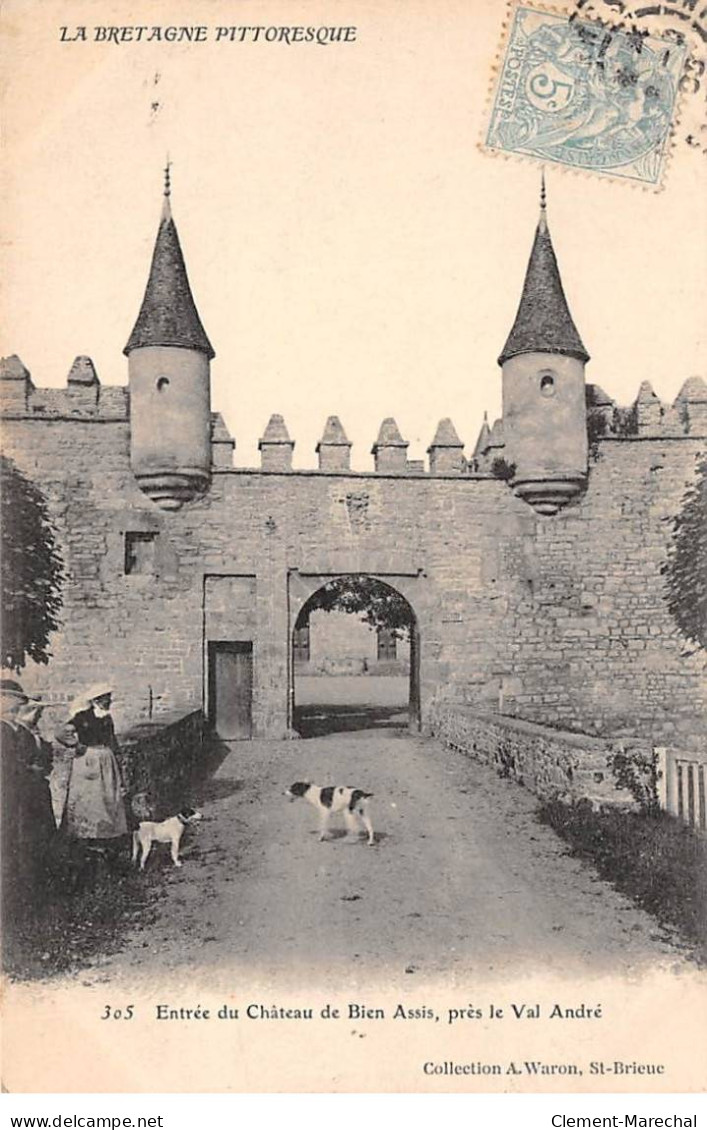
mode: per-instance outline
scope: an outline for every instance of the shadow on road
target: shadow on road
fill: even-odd
[[[409,718],[408,710],[399,706],[307,704],[294,710],[294,727],[302,738],[312,738],[326,736],[330,734],[371,729],[407,729]]]
[[[243,789],[245,782],[241,779],[231,778],[225,778],[209,779],[202,783],[199,789],[199,797],[202,802],[210,802],[223,799]]]

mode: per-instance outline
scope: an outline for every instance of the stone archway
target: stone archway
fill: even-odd
[[[309,609],[316,605],[318,594],[333,582],[348,580],[364,580],[375,590],[394,594],[395,598],[405,606],[409,615],[409,663],[408,686],[408,728],[417,733],[421,728],[420,664],[421,651],[419,618],[408,592],[412,584],[419,576],[419,572],[411,576],[403,575],[382,575],[362,571],[350,572],[341,571],[329,574],[303,574],[293,569],[289,576],[288,591],[289,625],[288,699],[288,726],[294,728],[296,712],[295,684],[296,680],[295,663],[295,650],[298,638],[297,631]]]

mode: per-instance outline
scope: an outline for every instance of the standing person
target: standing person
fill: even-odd
[[[46,705],[52,705],[36,699],[30,699],[18,709],[16,716],[17,733],[21,740],[25,750],[25,766],[31,774],[34,786],[32,819],[37,828],[37,832],[47,839],[50,845],[56,831],[56,823],[53,810],[49,780],[53,765],[52,746],[44,738],[39,729],[40,720]]]
[[[125,800],[125,791],[117,758],[119,748],[111,715],[112,689],[108,683],[94,685],[75,700],[69,719],[60,740],[75,751],[71,766],[62,826],[70,838],[81,841],[86,846],[100,849],[110,842],[117,844],[129,831]]]
[[[5,909],[26,908],[41,891],[55,838],[56,826],[52,806],[48,778],[52,762],[50,750],[37,731],[38,718],[45,704],[28,696],[17,680],[1,679],[0,684],[0,763],[2,838],[2,896]]]

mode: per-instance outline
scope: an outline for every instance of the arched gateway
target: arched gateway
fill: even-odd
[[[382,577],[368,573],[350,573],[304,575],[297,573],[291,574],[289,600],[291,646],[288,676],[288,721],[291,728],[296,728],[296,649],[298,633],[308,622],[310,612],[320,606],[321,595],[337,586],[348,589],[350,583],[354,591],[359,584],[361,592],[355,612],[362,614],[375,611],[388,602],[396,612],[395,625],[403,630],[409,641],[408,725],[411,730],[419,731],[421,727],[420,664],[420,634],[419,621],[412,603],[405,591],[415,587],[416,578],[397,576]]]
[[[329,416],[317,447],[318,467],[293,467],[294,442],[281,415],[272,415],[259,442],[259,467],[234,465],[234,440],[221,416],[211,411],[210,366],[215,354],[192,296],[167,185],[145,297],[126,347],[130,388],[102,386],[90,357],[77,356],[64,389],[37,387],[18,356],[0,361],[0,398],[4,453],[47,494],[48,513],[60,539],[66,570],[61,623],[48,670],[26,668],[26,688],[68,702],[101,672],[111,676],[121,727],[168,722],[204,711],[224,739],[283,739],[293,732],[293,632],[304,603],[332,579],[355,575],[371,578],[400,594],[414,611],[411,711],[413,724],[434,727],[437,712],[457,705],[567,729],[625,733],[699,746],[705,736],[694,722],[705,714],[704,671],[699,656],[688,657],[667,605],[661,565],[687,484],[693,483],[707,434],[707,385],[697,377],[687,379],[673,404],[662,404],[646,381],[630,409],[621,408],[597,385],[584,382],[588,355],[567,303],[547,220],[544,196],[516,319],[500,356],[504,416],[482,430],[469,456],[449,417],[439,421],[425,461],[413,458],[394,418],[382,420],[368,470],[351,468],[351,444],[339,417]]]

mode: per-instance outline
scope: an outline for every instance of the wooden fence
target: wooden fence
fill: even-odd
[[[707,829],[706,788],[707,768],[707,752],[688,752],[666,747],[656,748],[657,759],[659,800],[662,807],[697,830],[703,832]]]

